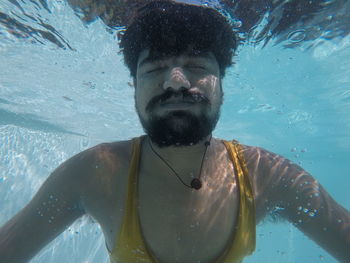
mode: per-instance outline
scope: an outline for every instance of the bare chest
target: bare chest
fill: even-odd
[[[163,262],[213,262],[224,250],[229,244],[234,232],[238,207],[237,191],[235,186],[226,179],[221,178],[225,185],[217,186],[220,184],[213,182],[210,184],[205,178],[203,186],[199,191],[187,189],[180,185],[175,192],[167,189],[160,181],[154,185],[139,189],[139,210],[140,218],[145,240],[155,255]],[[148,185],[145,181],[143,185]]]
[[[163,168],[155,166],[154,169],[143,169],[142,165],[138,176],[138,186],[136,196],[138,203],[138,213],[143,236],[147,245],[161,262],[213,262],[229,246],[234,233],[239,204],[236,178],[231,161],[225,157],[220,157],[221,159],[211,161],[211,165],[206,165],[201,176],[203,187],[197,191],[186,187],[170,172]],[[103,205],[93,211],[93,215],[100,224],[103,230],[108,248],[112,250],[119,234],[125,210],[126,191],[128,183],[128,169],[125,169],[116,184],[116,193],[107,198]]]

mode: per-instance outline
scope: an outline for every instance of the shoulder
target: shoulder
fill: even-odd
[[[90,148],[83,151],[75,155],[69,159],[63,164],[67,165],[69,164],[73,165],[84,165],[84,167],[88,167],[95,164],[107,164],[113,161],[125,158],[130,155],[131,151],[131,147],[132,141],[128,140],[126,141],[120,141],[108,143],[102,143]]]
[[[113,173],[114,174],[118,174],[118,172],[125,164],[129,160],[131,152],[131,140],[126,141],[121,141],[109,143],[102,143],[78,153],[67,160],[55,169],[51,176],[53,177],[58,176],[63,180],[69,181],[73,185],[75,181],[81,187],[90,183],[94,183],[102,176],[106,177]]]
[[[242,145],[242,147],[252,185],[256,203],[257,217],[258,221],[265,217],[266,214],[271,212],[272,208],[278,206],[283,203],[291,202],[297,192],[304,192],[305,189],[300,189],[309,183],[315,185],[316,183],[310,174],[306,172],[303,168],[284,157],[260,147]]]
[[[252,146],[242,145],[243,150],[247,165],[248,170],[251,177],[254,181],[257,187],[261,188],[260,190],[268,191],[272,191],[282,185],[285,186],[285,185],[290,186],[290,183],[293,183],[296,179],[299,181],[307,177],[310,177],[310,174],[297,164],[293,162],[281,155],[272,152],[260,147],[256,147]]]
[[[119,141],[108,143],[102,143],[84,151],[77,155],[81,159],[85,159],[89,161],[93,161],[97,164],[107,164],[116,161],[120,161],[130,156],[132,148],[132,140],[128,140],[126,141]]]
[[[280,176],[289,174],[292,170],[295,172],[300,172],[304,170],[299,166],[283,156],[272,152],[261,147],[251,146],[241,144],[241,145],[247,165],[250,170],[250,174],[255,177],[258,176],[262,179],[261,177],[267,178],[269,175]]]
[[[129,163],[132,150],[132,140],[120,141],[109,143],[102,143],[78,153],[63,163],[54,171],[53,176],[56,173],[60,180],[66,182],[65,185],[69,185],[69,188],[79,196],[83,209],[89,214],[94,214],[99,204],[101,206],[101,200],[108,200],[113,197],[114,197],[116,190],[124,179]]]

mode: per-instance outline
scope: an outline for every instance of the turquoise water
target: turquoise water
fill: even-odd
[[[141,134],[142,130],[134,109],[131,80],[118,52],[116,32],[108,29],[99,19],[87,25],[79,19],[65,1],[48,1],[47,9],[30,1],[24,1],[16,6],[13,1],[0,1],[0,11],[29,27],[13,34],[8,27],[0,26],[0,225],[10,218],[28,202],[52,170],[69,157],[85,149],[102,142],[127,139]],[[214,135],[228,139],[235,138],[246,144],[260,146],[283,155],[301,165],[315,177],[341,205],[350,210],[350,199],[348,194],[350,163],[350,37],[344,36],[330,40],[322,39],[321,43],[310,48],[308,42],[289,50],[283,46],[289,42],[279,44],[271,40],[263,49],[263,43],[255,45],[250,41],[241,47],[235,59],[236,63],[229,71],[224,81],[225,100],[220,121]],[[336,262],[335,260],[292,226],[286,223],[273,223],[268,220],[258,226],[257,251],[244,262]],[[78,262],[107,262],[107,255],[101,231],[91,218],[83,217],[38,254],[31,262],[73,263]],[[61,46],[38,34],[27,33],[29,28],[53,31]],[[29,17],[41,18],[41,24]],[[288,41],[294,41],[298,32]],[[48,25],[56,30],[48,29]]]

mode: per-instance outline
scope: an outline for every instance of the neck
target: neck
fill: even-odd
[[[154,145],[149,138],[147,138],[149,147],[152,152],[163,162],[163,166],[165,164],[182,183],[184,185],[190,188],[198,190],[202,187],[202,182],[200,179],[202,172],[203,165],[204,161],[211,139],[211,134],[209,138],[195,145],[179,147],[172,147],[160,148]],[[184,181],[184,178],[181,179],[179,172],[179,170],[174,167],[175,165],[181,167],[182,173],[184,175],[186,174],[192,178],[190,185]],[[200,157],[200,166],[197,168],[192,165],[199,162],[198,157]],[[194,172],[196,172],[197,176],[194,176]]]
[[[212,135],[210,134],[202,140],[196,144],[191,145],[187,146],[175,146],[163,147],[159,147],[154,143],[151,140],[147,135],[147,140],[151,147],[158,153],[169,160],[171,160],[174,158],[179,159],[177,158],[184,159],[183,157],[188,157],[190,156],[194,157],[197,155],[203,155],[203,154],[206,149],[207,148],[206,143],[211,141]]]

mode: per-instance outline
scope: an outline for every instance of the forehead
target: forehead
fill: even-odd
[[[175,57],[182,58],[200,58],[206,60],[207,62],[217,64],[217,61],[213,53],[214,52],[198,52],[188,51],[178,55],[164,54],[162,54],[158,52],[152,52],[152,55],[150,49],[146,49],[141,52],[138,59],[137,66],[137,67],[141,67],[145,64],[155,62],[159,60],[163,60],[168,59]]]

